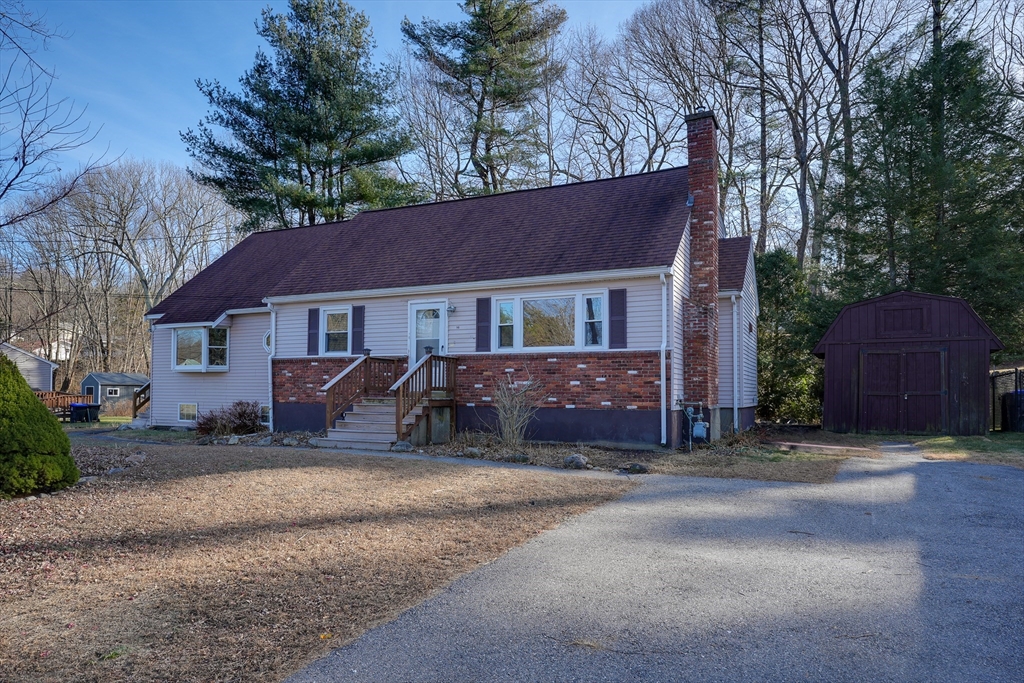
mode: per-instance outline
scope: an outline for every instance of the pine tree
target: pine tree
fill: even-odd
[[[468,0],[460,6],[468,17],[464,21],[442,24],[429,19],[416,26],[407,19],[403,20],[402,31],[418,59],[432,66],[439,76],[435,84],[468,113],[469,128],[465,133],[469,164],[480,186],[455,188],[461,194],[501,192],[505,189],[513,168],[531,167],[537,157],[533,132],[539,123],[528,109],[545,80],[552,78],[562,67],[550,59],[542,48],[544,43],[559,32],[566,18],[565,10],[546,4],[545,0]]]
[[[971,304],[1016,355],[1024,350],[1024,112],[987,69],[984,51],[970,40],[944,39],[940,30],[924,60],[912,69],[884,62],[871,65],[860,94],[867,107],[858,122],[859,166],[854,177],[855,203],[849,223],[857,229],[836,234],[839,262],[832,285],[848,301],[902,289],[962,297]]]
[[[258,32],[270,44],[272,57],[259,50],[253,67],[240,78],[241,93],[233,93],[216,81],[196,81],[212,109],[196,130],[181,134],[191,156],[202,165],[195,175],[202,182],[220,190],[227,202],[247,216],[242,232],[269,227],[293,227],[346,218],[362,207],[400,204],[416,198],[408,187],[387,177],[380,165],[399,156],[408,149],[408,140],[387,110],[393,80],[387,72],[373,68],[370,59],[374,45],[367,17],[340,0],[291,0],[288,15],[274,14],[270,8],[264,10]]]

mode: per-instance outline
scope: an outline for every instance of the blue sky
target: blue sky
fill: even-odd
[[[79,162],[105,154],[107,159],[122,155],[186,165],[190,162],[178,133],[197,124],[208,109],[194,82],[197,78],[217,80],[234,89],[241,74],[250,67],[261,41],[253,26],[263,8],[269,5],[279,12],[287,11],[287,0],[264,1],[240,0],[28,0],[25,4],[29,10],[44,15],[48,25],[57,26],[69,37],[52,41],[48,50],[36,52],[37,59],[58,74],[51,94],[73,100],[79,108],[86,107],[85,118],[98,133],[94,142],[74,153],[71,160]],[[378,48],[378,61],[401,47],[400,21],[406,16],[417,22],[425,16],[447,22],[463,16],[455,0],[355,0],[350,3],[369,16]],[[591,23],[610,38],[643,0],[561,0],[557,3],[568,11],[570,27]]]

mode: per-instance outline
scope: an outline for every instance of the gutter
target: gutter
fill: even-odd
[[[738,435],[740,422],[738,410],[739,406],[739,334],[737,310],[737,295],[730,295],[732,316],[732,328],[733,332],[732,337],[733,385],[732,399],[733,409],[733,425],[734,433]]]
[[[667,298],[668,292],[666,275],[662,272],[660,279],[662,290],[662,337],[660,349],[660,405],[661,445],[667,445],[667,425],[666,362],[666,352],[668,341],[668,307]]]
[[[268,404],[270,416],[269,428],[272,434],[275,430],[274,425],[275,418],[273,404],[273,385],[272,362],[276,354],[276,310],[272,304],[267,304],[270,311],[270,352],[268,355]]]
[[[671,275],[671,265],[639,268],[633,268],[504,279],[455,283],[443,283],[416,286],[302,294],[264,297],[263,301],[269,304],[310,303],[343,299],[350,300],[381,297],[423,295],[436,296],[440,290],[449,293],[490,289],[513,288],[541,285],[575,283],[607,280],[632,279]]]

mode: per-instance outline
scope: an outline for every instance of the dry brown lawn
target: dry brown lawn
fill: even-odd
[[[789,452],[762,441],[770,437],[763,432],[751,430],[735,436],[729,436],[709,445],[695,447],[693,451],[664,449],[626,450],[599,447],[582,444],[558,444],[528,443],[517,449],[508,449],[491,435],[463,433],[453,444],[428,447],[424,451],[436,456],[463,456],[469,446],[480,449],[483,459],[520,462],[550,467],[561,467],[565,456],[575,453],[583,454],[594,468],[614,470],[626,467],[630,463],[640,463],[648,467],[651,473],[672,475],[813,483],[825,483],[833,481],[843,461],[849,457],[866,455],[862,450],[811,450],[804,452]]]
[[[562,476],[550,472],[461,467],[429,462],[365,458],[298,449],[145,445],[127,448],[114,456],[145,452],[145,463],[44,499],[0,502],[0,681],[275,681],[420,601],[456,578],[562,521],[622,494],[632,485],[626,481]],[[88,457],[106,467],[112,460],[93,447]]]

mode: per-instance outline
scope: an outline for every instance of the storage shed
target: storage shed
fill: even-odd
[[[105,373],[95,372],[89,374],[82,380],[81,385],[82,394],[93,397],[91,403],[100,404],[109,409],[114,404],[127,400],[129,407],[135,391],[149,383],[149,379],[146,375],[135,373]]]
[[[814,349],[814,354],[825,359],[823,429],[839,432],[878,432],[967,435],[986,434],[989,422],[988,385],[990,354],[1005,347],[964,299],[911,292],[898,292],[845,306]]]

